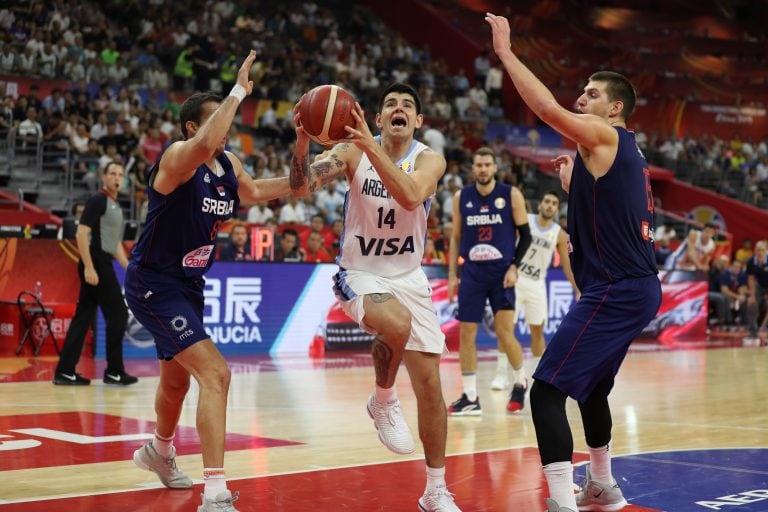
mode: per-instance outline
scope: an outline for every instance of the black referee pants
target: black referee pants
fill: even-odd
[[[78,269],[81,285],[76,311],[68,330],[61,353],[57,371],[69,374],[73,374],[82,352],[86,333],[94,322],[97,308],[101,308],[106,324],[106,348],[107,372],[118,372],[124,370],[122,344],[128,318],[128,314],[121,288],[113,268],[111,254],[92,254],[94,266],[99,279],[98,283],[95,287],[85,282],[83,262],[79,262]]]

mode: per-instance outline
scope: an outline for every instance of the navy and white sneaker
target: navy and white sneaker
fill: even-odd
[[[469,400],[466,393],[463,393],[460,398],[448,406],[447,411],[448,415],[453,416],[478,416],[482,414],[482,412],[478,397],[473,401]]]
[[[511,392],[509,401],[507,405],[507,411],[510,413],[514,413],[518,412],[524,408],[525,400],[525,395],[527,388],[527,382],[525,386],[521,384],[515,383]]]

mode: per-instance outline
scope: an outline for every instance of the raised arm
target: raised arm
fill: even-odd
[[[257,53],[252,49],[238,71],[237,82],[229,96],[222,101],[213,113],[200,126],[196,126],[191,120],[187,122],[186,130],[194,130],[193,136],[185,140],[174,143],[166,151],[161,158],[158,172],[153,185],[160,193],[168,193],[187,181],[192,177],[198,166],[212,158],[227,134],[241,101],[252,92],[253,82],[248,79],[250,70]]]
[[[298,197],[302,197],[319,190],[327,184],[343,175],[349,176],[348,171],[354,161],[359,161],[359,153],[355,159],[355,151],[348,143],[342,142],[318,155],[313,163],[309,163],[309,151],[310,139],[302,128],[299,107],[303,99],[303,95],[294,108],[294,122],[297,138],[290,166],[290,190]]]
[[[561,106],[549,90],[519,59],[512,51],[510,41],[510,28],[507,18],[487,13],[485,18],[492,30],[494,51],[501,61],[523,100],[540,119],[566,137],[589,149],[593,149],[599,146],[615,143],[617,136],[615,131],[605,119],[594,115],[574,113]]]

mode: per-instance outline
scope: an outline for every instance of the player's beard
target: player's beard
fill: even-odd
[[[494,178],[492,174],[491,176],[484,177],[480,177],[480,176],[476,177],[476,182],[480,185],[484,186],[488,185],[492,182]]]

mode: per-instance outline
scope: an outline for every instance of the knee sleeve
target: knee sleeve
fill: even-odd
[[[571,461],[573,452],[573,439],[566,415],[565,406],[567,395],[550,384],[541,381],[537,379],[532,386],[530,394],[530,403],[542,465],[546,465],[554,462]]]
[[[608,400],[606,395],[598,386],[590,395],[585,402],[579,404],[585,435],[586,444],[590,447],[595,448],[607,445],[611,441],[612,419]]]

